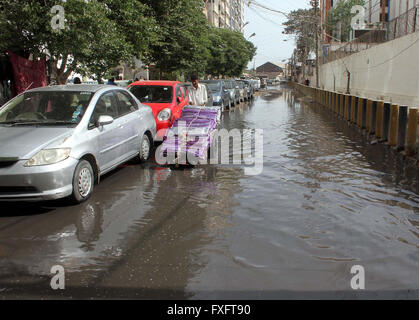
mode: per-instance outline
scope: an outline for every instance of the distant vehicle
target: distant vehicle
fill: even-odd
[[[226,110],[224,109],[229,109],[231,104],[230,101],[230,96],[229,92],[226,87],[225,81],[221,80],[204,80],[200,82],[202,83],[206,83],[211,91],[213,96],[213,106],[220,106],[222,111]]]
[[[230,95],[231,106],[233,106],[240,103],[240,91],[237,87],[236,89],[236,84],[235,80],[225,80],[226,88],[229,91]]]
[[[167,129],[171,127],[174,121],[180,117],[183,107],[189,104],[188,95],[187,90],[182,82],[176,81],[162,81],[158,80],[148,81],[141,80],[130,84],[127,89],[144,104],[150,106],[154,115],[157,129],[157,140],[162,140],[166,133]]]
[[[237,89],[239,89],[240,98],[240,102],[244,102],[247,98],[247,91],[244,86],[244,83],[240,80],[235,80],[235,84]]]
[[[206,106],[208,107],[212,107],[213,105],[213,96],[210,88],[205,82],[201,81],[198,82],[206,87],[207,95],[207,101]],[[184,84],[188,91],[189,90],[192,88],[192,83],[188,82],[187,82],[185,83]]]
[[[156,127],[151,109],[143,105],[125,89],[100,85],[66,85],[38,88],[22,93],[0,108],[0,194],[0,200],[48,200],[69,197],[74,202],[82,202],[89,198],[92,193],[95,183],[99,183],[100,177],[130,159],[136,157],[142,162],[149,158]]]
[[[256,89],[258,92],[261,88],[261,80],[259,79],[254,80],[256,81]]]
[[[254,88],[251,80],[241,80],[244,84],[246,92],[246,100],[251,100],[254,96],[255,89]]]

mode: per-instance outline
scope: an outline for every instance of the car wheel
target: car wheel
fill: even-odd
[[[151,150],[151,143],[149,138],[146,133],[145,135],[144,133],[142,140],[141,139],[140,151],[138,157],[140,162],[144,162],[148,160],[150,156]]]
[[[91,164],[85,160],[81,160],[77,165],[74,173],[73,180],[73,192],[71,196],[72,202],[79,203],[83,202],[90,197],[94,187],[94,173]]]

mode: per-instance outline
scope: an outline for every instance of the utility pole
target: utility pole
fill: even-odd
[[[319,88],[319,55],[318,51],[319,51],[318,45],[319,39],[319,26],[318,7],[319,3],[318,0],[313,0],[312,3],[313,7],[314,5],[315,19],[315,46],[316,66],[316,88]]]

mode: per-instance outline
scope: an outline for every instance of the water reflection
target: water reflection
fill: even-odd
[[[419,287],[416,271],[419,265],[418,228],[412,221],[418,221],[417,174],[418,170],[414,168],[399,167],[399,160],[393,159],[390,150],[376,150],[377,146],[370,146],[358,132],[344,124],[333,115],[311,103],[311,98],[298,95],[290,89],[285,88],[282,95],[260,99],[244,119],[231,118],[224,125],[232,127],[249,124],[264,129],[264,171],[262,175],[240,179],[241,193],[236,195],[239,205],[234,208],[232,224],[214,246],[210,243],[202,253],[209,261],[201,273],[190,282],[189,290],[194,293],[194,298],[232,298],[236,297],[259,298],[278,298],[290,296],[290,290],[296,290],[303,295],[309,291],[326,290],[331,298],[339,292],[350,292],[351,265],[362,264],[370,275],[368,285],[369,290],[380,290],[379,297],[386,289],[392,291],[412,289],[411,293],[414,297]]]
[[[85,245],[81,245],[81,248],[87,251],[91,251],[94,250],[94,242],[98,241],[103,231],[102,227],[104,220],[102,207],[98,204],[90,202],[81,206],[79,213],[78,218],[76,222],[76,232],[77,240]]]

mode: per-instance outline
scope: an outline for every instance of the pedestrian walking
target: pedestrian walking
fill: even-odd
[[[190,105],[203,106],[205,106],[208,101],[208,97],[206,87],[203,85],[199,83],[199,80],[197,75],[192,75],[191,78],[192,87],[190,89],[188,94],[189,98],[189,101]]]

